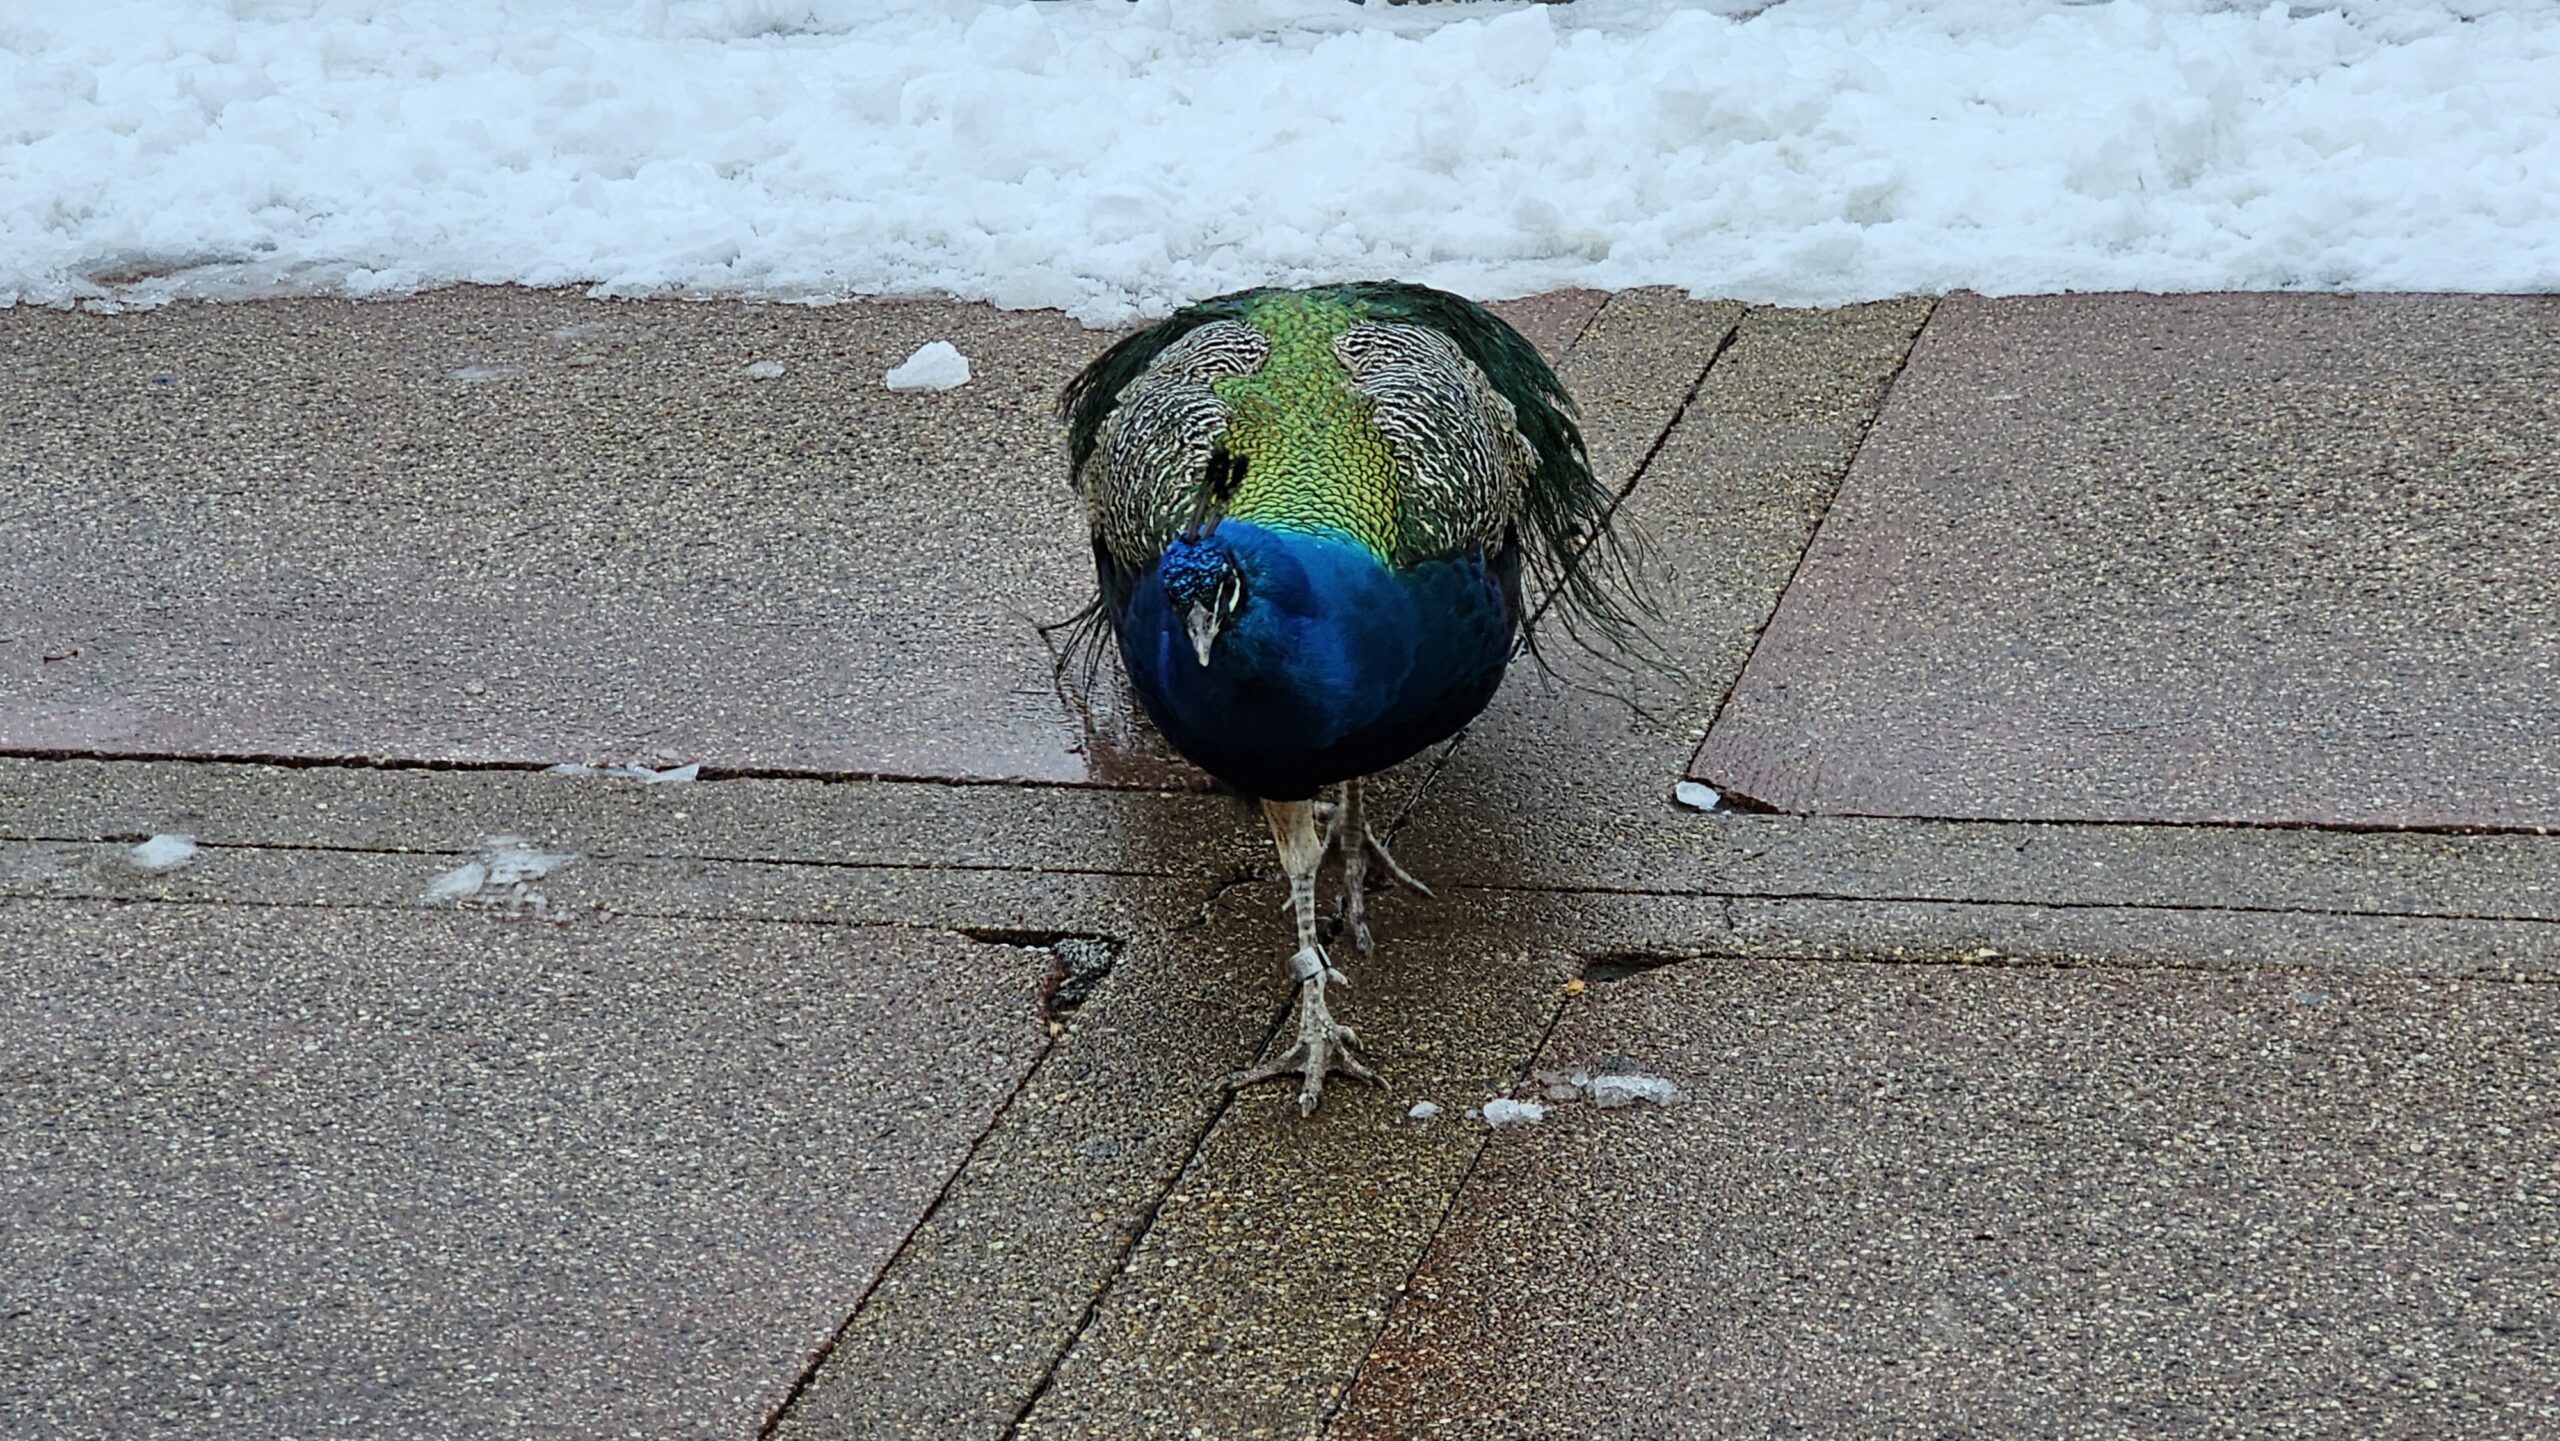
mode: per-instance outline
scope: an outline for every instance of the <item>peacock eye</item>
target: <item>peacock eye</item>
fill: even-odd
[[[1240,607],[1243,599],[1244,583],[1240,573],[1230,572],[1222,581],[1216,597],[1216,611],[1221,617],[1232,616]]]

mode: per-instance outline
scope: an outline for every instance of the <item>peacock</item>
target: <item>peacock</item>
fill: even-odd
[[[1188,760],[1260,804],[1288,879],[1297,945],[1287,964],[1299,988],[1297,1041],[1272,1060],[1224,1079],[1229,1088],[1296,1075],[1301,1115],[1315,1111],[1330,1073],[1379,1084],[1357,1034],[1332,1016],[1326,988],[1349,985],[1319,936],[1315,883],[1327,851],[1339,849],[1343,881],[1339,934],[1364,954],[1374,948],[1363,897],[1370,861],[1427,895],[1390,853],[1364,807],[1364,779],[1454,735],[1486,707],[1529,634],[1531,600],[1551,598],[1574,633],[1621,643],[1636,625],[1629,571],[1609,527],[1612,498],[1592,477],[1572,400],[1534,346],[1489,310],[1455,295],[1406,282],[1366,282],[1307,289],[1252,289],[1196,303],[1108,348],[1068,385],[1061,398],[1074,487],[1090,518],[1099,617],[1153,725]]]

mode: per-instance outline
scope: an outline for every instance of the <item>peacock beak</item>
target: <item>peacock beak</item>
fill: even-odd
[[[1208,605],[1196,604],[1189,608],[1186,618],[1187,632],[1200,664],[1205,668],[1210,664],[1212,648],[1219,632],[1220,624],[1218,618]]]

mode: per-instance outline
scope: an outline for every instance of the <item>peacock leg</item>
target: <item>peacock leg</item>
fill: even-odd
[[[1328,834],[1328,844],[1338,835],[1342,849],[1345,888],[1342,909],[1346,930],[1364,955],[1373,949],[1373,940],[1365,919],[1365,880],[1368,860],[1372,853],[1392,878],[1426,897],[1433,895],[1429,888],[1405,870],[1366,821],[1364,800],[1365,778],[1354,778],[1344,783],[1343,800],[1335,819],[1335,831]]]
[[[1302,1115],[1311,1114],[1318,1104],[1326,1075],[1337,1071],[1372,1084],[1381,1084],[1374,1071],[1359,1059],[1357,1033],[1333,1020],[1324,998],[1328,982],[1348,987],[1348,980],[1333,965],[1317,938],[1315,914],[1315,881],[1325,848],[1310,802],[1264,802],[1263,806],[1289,880],[1299,945],[1288,964],[1299,983],[1298,1040],[1287,1050],[1269,1061],[1229,1077],[1224,1084],[1231,1089],[1291,1074],[1303,1078],[1298,1103]]]
[[[1339,834],[1342,838],[1343,894],[1341,909],[1345,933],[1363,956],[1374,951],[1374,939],[1365,918],[1365,885],[1368,850],[1368,835],[1363,804],[1364,778],[1354,777],[1344,782],[1339,819]]]

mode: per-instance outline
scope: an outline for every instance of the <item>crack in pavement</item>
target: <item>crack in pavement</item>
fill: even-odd
[[[2038,910],[2125,910],[2191,914],[2234,914],[2355,919],[2403,919],[2560,925],[2560,917],[2450,911],[2401,911],[2319,907],[2123,900],[2030,900],[1889,891],[1764,890],[1741,888],[1668,889],[1597,884],[1561,884],[1452,882],[1449,890],[1521,895],[1614,896],[1671,900],[1795,901],[1952,906],[2009,907]]]
[[[450,773],[547,774],[557,765],[591,765],[587,760],[517,760],[371,756],[358,754],[201,751],[119,751],[87,748],[0,746],[0,759],[47,761],[89,761],[118,764],[242,765],[294,770],[332,769]],[[692,761],[700,768],[696,779],[681,784],[700,785],[734,781],[798,781],[829,785],[898,784],[960,789],[995,787],[1040,790],[1086,791],[1114,795],[1180,797],[1212,794],[1205,777],[1197,786],[1143,786],[1019,776],[965,776],[766,765],[725,765]]]

